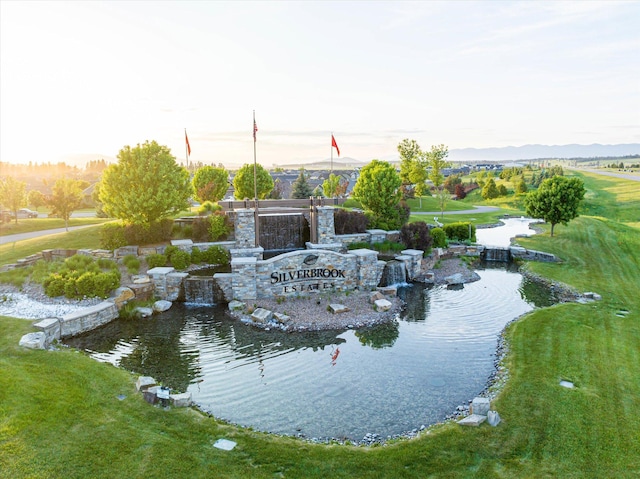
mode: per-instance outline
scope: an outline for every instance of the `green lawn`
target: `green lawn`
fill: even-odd
[[[21,335],[32,330],[29,321],[0,317],[0,478],[170,477],[295,478],[419,478],[430,477],[455,478],[632,478],[640,476],[640,294],[640,230],[632,212],[640,206],[640,189],[627,188],[621,180],[584,175],[589,196],[585,207],[599,210],[598,217],[585,216],[557,229],[553,239],[546,233],[518,240],[527,247],[552,252],[564,261],[557,264],[529,263],[529,269],[582,290],[601,293],[603,300],[586,304],[562,304],[534,311],[509,327],[509,380],[503,392],[492,404],[504,421],[497,427],[463,428],[453,423],[437,426],[415,439],[372,448],[332,445],[314,445],[296,439],[272,436],[222,423],[191,410],[164,410],[147,405],[134,391],[135,376],[71,350],[54,352],[23,350],[16,345]],[[229,453],[211,447],[221,437],[236,441],[239,445]],[[561,379],[573,381],[577,388],[569,389],[558,386]]]

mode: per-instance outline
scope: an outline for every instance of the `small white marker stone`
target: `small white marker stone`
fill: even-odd
[[[233,441],[225,439],[219,439],[212,445],[215,447],[222,450],[228,451],[233,450],[237,443]]]
[[[570,389],[574,388],[574,384],[572,382],[564,380],[561,380],[559,384],[560,384],[560,386]]]

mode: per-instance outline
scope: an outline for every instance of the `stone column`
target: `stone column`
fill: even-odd
[[[422,250],[409,249],[403,250],[401,255],[395,259],[400,259],[402,256],[402,260],[406,262],[407,272],[408,280],[412,280],[416,278],[421,272],[422,260],[424,252]]]
[[[318,244],[329,244],[335,242],[334,208],[329,206],[317,206],[317,240]]]
[[[357,249],[348,252],[356,256],[357,279],[357,285],[360,290],[365,291],[372,291],[377,287],[381,277],[384,265],[384,263],[379,264],[378,259],[378,252],[373,250],[365,249]]]
[[[240,300],[248,300],[257,299],[257,258],[253,257],[239,257],[231,259],[233,299]]]
[[[255,246],[255,213],[254,209],[246,208],[248,209],[239,209],[235,210],[235,245],[237,249],[254,248]]]

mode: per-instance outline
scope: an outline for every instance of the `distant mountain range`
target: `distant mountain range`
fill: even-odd
[[[640,143],[605,145],[600,144],[582,145],[577,144],[563,145],[525,145],[517,147],[512,146],[496,148],[467,148],[450,150],[448,159],[455,162],[476,161],[509,161],[543,159],[591,158],[600,157],[617,157],[640,154]]]
[[[596,158],[619,157],[631,155],[640,155],[640,143],[605,145],[601,144],[581,145],[577,144],[561,145],[547,145],[533,144],[529,145],[488,148],[474,148],[450,149],[448,159],[455,162],[502,162],[523,160],[554,159]],[[280,163],[272,165],[286,169],[296,169],[303,167],[309,170],[331,169],[331,158],[327,158],[310,163],[294,162]],[[84,167],[88,161],[104,159],[109,163],[115,163],[117,159],[106,155],[94,154],[77,154],[63,159],[69,164]],[[333,170],[346,170],[364,166],[369,163],[370,159],[362,160],[347,157],[333,158]],[[394,163],[400,162],[396,152],[390,154],[378,156],[380,159]]]

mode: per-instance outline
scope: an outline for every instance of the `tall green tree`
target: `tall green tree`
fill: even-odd
[[[500,196],[497,186],[493,178],[489,178],[482,189],[481,194],[484,199],[492,199],[496,198]]]
[[[193,193],[188,171],[177,164],[175,158],[168,147],[160,145],[155,141],[147,141],[132,148],[126,145],[118,154],[118,162],[107,167],[104,171],[99,190],[99,199],[103,206],[104,212],[109,216],[131,224],[148,225],[169,217],[189,208],[189,200]]]
[[[331,173],[328,179],[324,180],[322,184],[322,188],[324,196],[328,198],[335,198],[344,195],[346,191],[347,183],[342,176]]]
[[[254,198],[254,164],[244,164],[239,170],[233,179],[234,193],[234,197],[240,200],[248,198]],[[273,179],[267,170],[259,164],[256,165],[257,189],[257,193],[258,199],[265,199],[274,187],[274,183]]]
[[[443,144],[438,145],[433,145],[430,151],[425,154],[427,165],[430,169],[428,177],[437,189],[444,183],[444,177],[442,170],[451,164],[446,159],[448,156],[448,147]]]
[[[546,222],[551,224],[551,228],[550,235],[553,236],[555,224],[561,223],[566,226],[570,221],[578,216],[578,209],[586,191],[584,187],[584,183],[578,178],[569,178],[562,176],[554,176],[554,177],[544,180],[536,191],[529,192],[525,198],[526,214],[532,217],[542,219]]]
[[[229,187],[228,173],[225,168],[209,166],[204,166],[197,169],[194,175],[192,182],[196,197],[201,204],[207,201],[215,202],[219,201],[223,198]]]
[[[51,209],[53,214],[65,220],[65,227],[68,232],[68,221],[73,211],[79,209],[83,202],[82,183],[76,180],[68,178],[61,178],[56,181],[52,189],[52,193],[47,202]]]
[[[33,206],[36,212],[40,206],[44,206],[46,204],[46,200],[45,195],[41,192],[37,190],[30,190],[27,195],[27,200],[29,205]]]
[[[400,177],[403,185],[415,184],[412,178],[416,164],[422,163],[424,155],[419,145],[415,140],[404,139],[398,144],[397,148],[400,159]]]
[[[6,177],[5,179],[0,181],[0,203],[14,214],[16,225],[18,221],[17,214],[17,210],[24,206],[26,198],[26,183],[18,180],[12,177]]]
[[[393,166],[387,162],[375,159],[361,170],[353,191],[353,195],[361,204],[366,211],[372,215],[372,226],[377,227],[387,226],[391,229],[398,229],[401,225],[398,207],[401,197],[400,187],[401,183],[400,177]]]
[[[313,195],[313,190],[308,182],[308,175],[305,174],[305,169],[301,167],[299,175],[292,185],[291,198],[296,199],[307,199]]]

